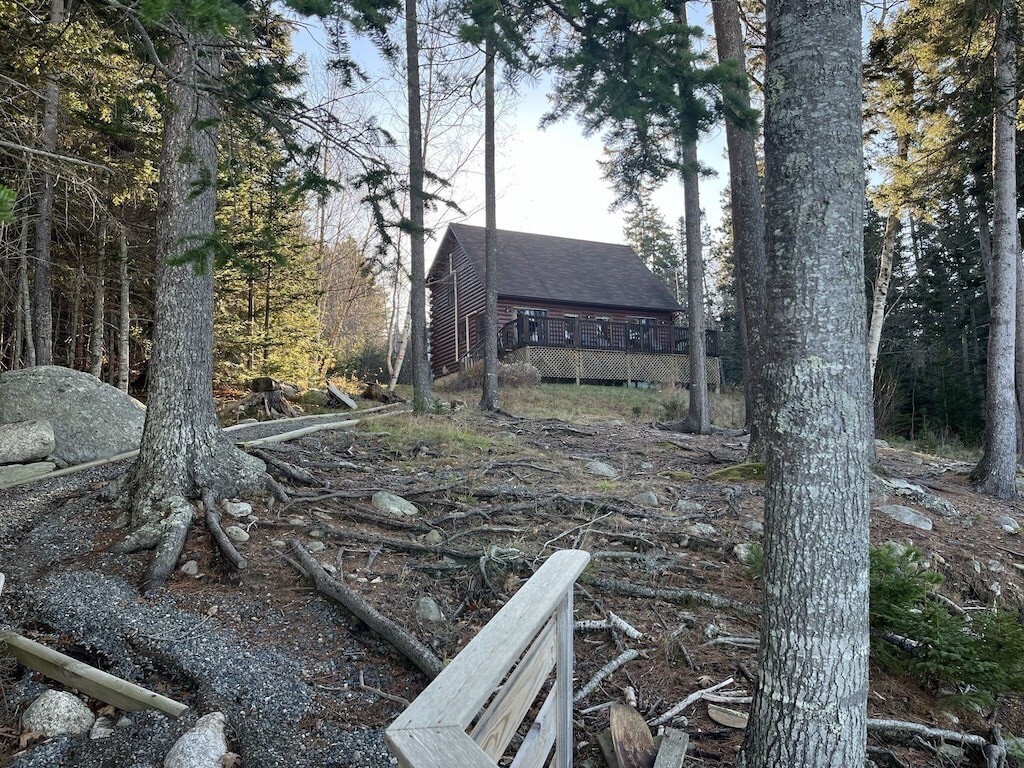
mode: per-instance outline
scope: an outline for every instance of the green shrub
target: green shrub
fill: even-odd
[[[989,610],[969,616],[955,613],[946,605],[927,596],[943,581],[941,575],[927,568],[920,549],[890,545],[874,548],[871,553],[870,586],[872,653],[876,661],[893,671],[912,674],[948,696],[952,703],[967,706],[991,706],[1000,693],[1024,693],[1024,630],[1017,615],[1005,610]],[[909,650],[890,641],[894,635],[908,639],[917,645]]]

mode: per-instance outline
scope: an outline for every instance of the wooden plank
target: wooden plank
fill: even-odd
[[[631,705],[613,703],[610,712],[610,731],[619,768],[653,768],[657,755],[653,737],[643,717]]]
[[[572,725],[574,650],[573,645],[573,591],[570,585],[559,605],[556,614],[557,636],[557,658],[556,679],[554,689],[556,693],[555,712],[556,746],[554,764],[555,768],[572,768],[573,760],[573,738]]]
[[[358,410],[358,405],[354,400],[341,390],[329,382],[327,382],[326,389],[330,396],[347,407],[352,410]]]
[[[156,709],[178,719],[190,709],[180,703],[98,669],[22,636],[10,629],[0,629],[0,642],[21,664],[104,702],[126,711]]]
[[[688,733],[679,729],[666,728],[658,753],[654,768],[681,768],[684,763],[689,741]]]
[[[463,729],[449,726],[413,729],[399,729],[389,728],[384,734],[389,746],[403,768],[496,768],[497,764],[487,756],[479,746]]]
[[[552,555],[466,647],[395,721],[388,731],[439,726],[455,726],[465,730],[509,670],[560,603],[591,558],[588,552],[577,550],[563,550]],[[565,668],[562,661],[559,674],[564,678],[560,685],[571,685],[571,667]],[[560,629],[567,620],[563,617],[558,620]],[[571,653],[571,633],[567,642]],[[565,699],[571,708],[571,695]],[[568,622],[571,627],[571,603]]]
[[[492,759],[497,760],[504,754],[509,743],[519,727],[555,665],[555,621],[549,621],[471,731],[471,736]]]
[[[556,735],[554,714],[556,698],[556,691],[552,687],[545,700],[537,717],[524,738],[523,742],[513,759],[510,768],[543,768],[554,744]]]

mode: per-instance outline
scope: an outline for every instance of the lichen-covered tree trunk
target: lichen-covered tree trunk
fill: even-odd
[[[410,302],[412,375],[414,391],[414,411],[424,412],[432,399],[432,378],[427,352],[428,347],[426,313],[424,234],[424,171],[420,88],[418,28],[416,0],[405,0],[407,80],[410,207],[409,227],[410,233]]]
[[[16,357],[16,363],[24,367],[32,367],[36,365],[36,356],[33,329],[31,302],[28,273],[28,216],[23,216],[19,242],[18,293],[19,341]]]
[[[750,434],[748,456],[751,461],[764,460],[763,425],[766,396],[761,371],[765,340],[765,278],[764,219],[753,127],[741,127],[732,120],[726,120],[726,135],[730,176],[734,262],[738,282],[737,289],[743,346],[744,397],[746,409],[746,424]],[[712,3],[713,16],[719,61],[734,61],[742,72],[745,68],[745,54],[737,0],[720,0]],[[742,107],[750,107],[749,95],[744,91],[736,96]]]
[[[54,200],[55,175],[44,166],[38,196],[38,204],[35,228],[35,268],[33,282],[33,329],[36,360],[39,365],[51,365],[53,360],[52,273],[51,243]],[[50,62],[50,70],[45,79],[41,133],[41,150],[53,154],[57,145],[57,127],[59,107],[59,87],[56,62]],[[64,0],[50,0],[49,26],[58,27],[64,23]]]
[[[123,489],[136,527],[157,521],[163,514],[164,501],[176,497],[195,498],[206,487],[219,496],[230,496],[262,485],[264,464],[235,448],[223,434],[216,417],[212,394],[213,272],[213,243],[216,190],[220,55],[210,40],[181,28],[166,65],[175,77],[168,81],[157,216],[157,257],[153,335],[153,353],[149,366],[149,399],[139,458],[130,471]]]
[[[765,569],[760,674],[739,764],[751,768],[827,768],[864,765],[868,682],[868,494],[867,407],[869,399],[863,283],[863,172],[861,148],[860,15],[856,0],[769,0],[767,11],[767,77],[765,126],[767,253],[766,311],[767,325],[766,511],[764,543]]]
[[[689,397],[689,410],[682,427],[683,431],[707,435],[710,431],[710,406],[708,392],[706,365],[706,330],[704,302],[704,270],[700,230],[701,221],[696,143],[695,138],[683,144],[682,158],[684,165],[683,180],[687,290],[688,345],[690,372]]]
[[[495,54],[493,38],[495,33],[492,26],[487,35],[485,45],[485,185],[485,261],[484,374],[482,398],[480,404],[481,409],[491,411],[498,409],[497,336],[497,238],[496,211],[495,126]]]
[[[1003,0],[999,13],[994,50],[995,56],[995,106],[993,122],[993,204],[991,267],[987,270],[989,305],[989,328],[987,362],[984,455],[971,477],[980,491],[1005,499],[1017,499],[1016,478],[1016,425],[1017,413],[1015,391],[1016,293],[1019,256],[1017,251],[1016,214],[1017,203],[1015,162],[1016,144],[1015,122],[1017,105],[1016,86],[1016,54],[1011,32],[1016,17],[1013,0]]]

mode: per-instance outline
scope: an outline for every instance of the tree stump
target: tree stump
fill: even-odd
[[[251,380],[249,384],[250,393],[239,405],[239,409],[247,412],[253,408],[257,413],[261,412],[271,419],[301,416],[301,412],[292,406],[284,396],[281,382],[271,377],[258,377]]]

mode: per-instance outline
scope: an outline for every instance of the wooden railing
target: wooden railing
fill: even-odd
[[[387,729],[385,737],[402,768],[495,768],[554,670],[556,677],[537,715],[511,761],[511,768],[544,768],[554,744],[555,748],[554,768],[572,768],[573,583],[589,562],[590,554],[579,550],[563,550],[552,555],[463,650]]]
[[[499,328],[499,350],[509,350],[530,346],[615,350],[647,354],[688,354],[688,331],[685,327],[665,325],[643,325],[636,323],[592,319],[521,316]],[[710,328],[706,333],[706,352],[709,357],[719,357],[720,331]]]

